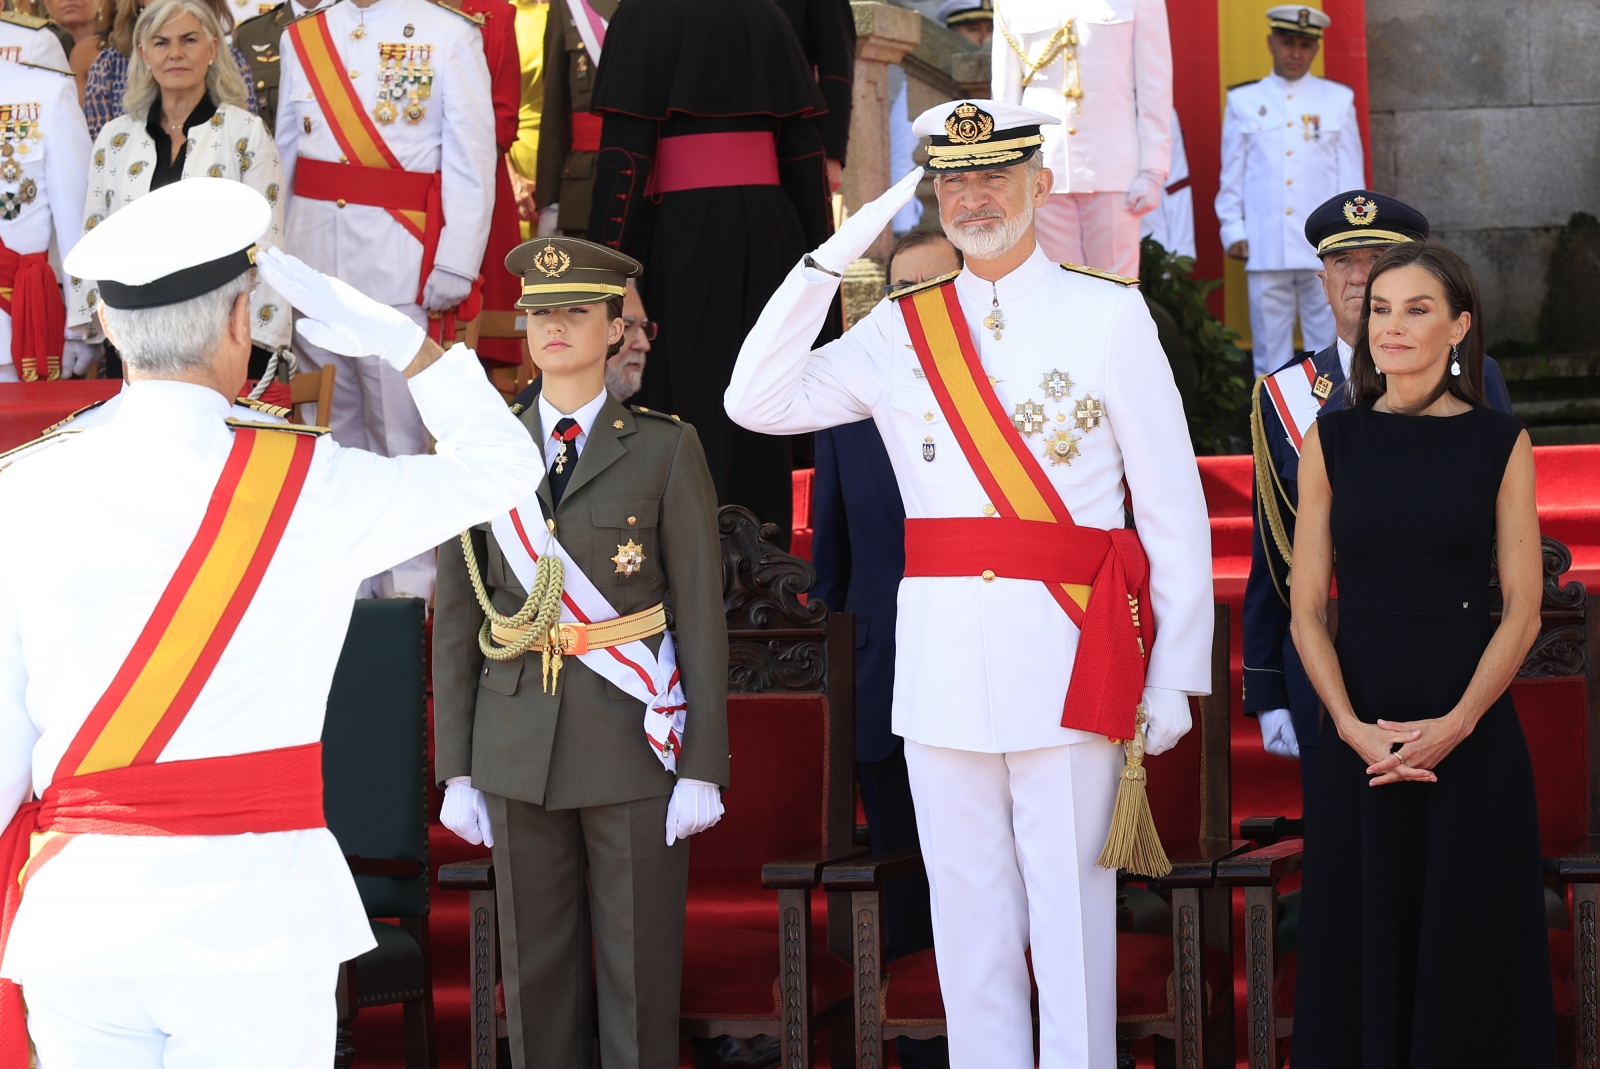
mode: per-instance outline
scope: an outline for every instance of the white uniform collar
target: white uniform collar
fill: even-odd
[[[1052,270],[1060,270],[1044,253],[1036,242],[1032,253],[1022,264],[994,283],[975,276],[965,266],[956,279],[957,291],[963,301],[979,301],[987,305],[992,299],[998,299],[1002,307],[1026,294],[1040,284]]]
[[[176,423],[222,425],[232,414],[232,403],[212,388],[191,383],[168,380],[144,380],[129,384],[121,391],[121,403],[112,423],[120,428],[154,425],[170,426]]]
[[[1290,81],[1272,72],[1264,80],[1273,87],[1282,91],[1294,91],[1306,83],[1312,77],[1309,73],[1296,80]]]
[[[1346,380],[1350,379],[1353,357],[1353,347],[1340,338],[1336,337],[1336,346],[1341,367]]]

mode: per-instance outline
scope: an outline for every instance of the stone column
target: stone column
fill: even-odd
[[[852,212],[882,194],[890,186],[889,135],[889,110],[892,103],[888,88],[888,70],[921,40],[922,16],[915,11],[874,0],[856,0],[852,2],[857,38],[848,164],[844,172],[841,192],[847,209]],[[892,246],[892,235],[887,227],[866,254],[882,263]]]

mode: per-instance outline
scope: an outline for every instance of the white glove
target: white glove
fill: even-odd
[[[1151,172],[1140,173],[1129,190],[1127,196],[1127,206],[1134,215],[1142,216],[1158,208],[1163,188],[1163,177]]]
[[[1289,710],[1285,708],[1280,708],[1258,712],[1257,717],[1262,736],[1263,746],[1267,753],[1286,758],[1297,759],[1299,755],[1299,746]]]
[[[474,280],[462,276],[441,266],[436,266],[425,283],[422,304],[427,312],[443,312],[454,308],[468,297]]]
[[[719,787],[715,784],[688,778],[678,778],[669,802],[666,820],[666,845],[671,846],[679,839],[685,839],[715,825],[724,812]]]
[[[64,342],[61,371],[63,378],[82,378],[101,356],[103,352],[102,344],[67,338]]]
[[[842,276],[845,269],[868,249],[901,208],[912,199],[924,172],[922,167],[914,169],[878,198],[860,208],[843,223],[837,232],[812,253],[811,259],[827,272]]]
[[[257,267],[264,281],[303,314],[295,328],[307,342],[335,353],[352,357],[377,355],[402,372],[413,362],[427,337],[425,331],[402,312],[369,298],[341,280],[327,276],[274,247],[257,254]]]
[[[559,203],[553,203],[539,211],[536,236],[541,237],[552,237],[558,235],[558,225],[560,210]]]
[[[484,794],[471,786],[470,777],[454,777],[447,780],[440,818],[441,823],[458,837],[473,845],[493,846],[492,832]]]
[[[1143,700],[1147,713],[1146,736],[1146,754],[1155,756],[1170,750],[1190,730],[1192,723],[1188,696],[1184,692],[1147,686],[1143,692]]]

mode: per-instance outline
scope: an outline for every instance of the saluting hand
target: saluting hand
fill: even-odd
[[[304,317],[296,321],[296,329],[307,342],[338,354],[354,357],[378,355],[403,373],[413,362],[427,339],[425,331],[404,314],[365,295],[337,278],[330,277],[274,247],[257,253],[256,265],[264,281],[285,298]]]
[[[836,276],[842,276],[845,269],[868,249],[901,208],[913,197],[924,172],[923,168],[917,167],[873,201],[863,205],[840,226],[839,230],[813,253],[812,260],[824,270]]]

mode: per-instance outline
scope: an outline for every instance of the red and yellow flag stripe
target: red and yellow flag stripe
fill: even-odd
[[[1069,511],[1037,460],[1013,426],[983,370],[952,281],[902,297],[898,302],[919,362],[962,451],[1000,516],[1075,526]],[[1091,588],[1080,584],[1049,584],[1052,593],[1075,624],[1081,627]]]
[[[55,772],[54,780],[155,761],[192,707],[247,609],[283,534],[305,480],[315,446],[314,436],[236,427],[234,444],[198,531],[121,668],[65,752]]]
[[[381,169],[404,170],[356,94],[327,27],[325,11],[289,24],[289,35],[318,102],[342,151],[349,161],[362,166]],[[422,210],[389,209],[391,215],[419,241],[426,243],[427,215]]]

